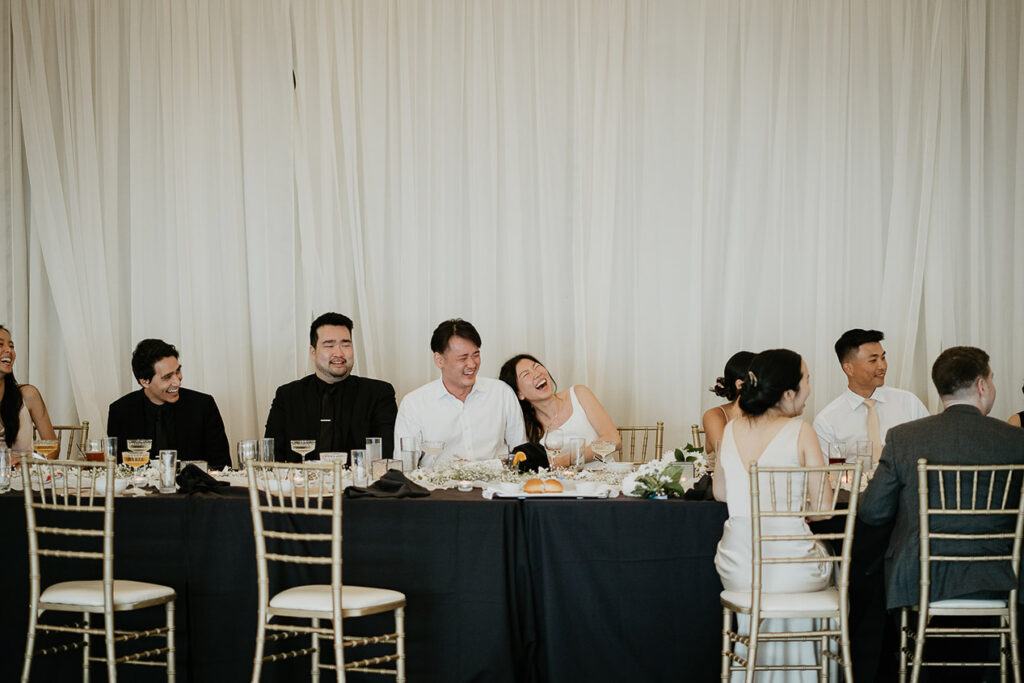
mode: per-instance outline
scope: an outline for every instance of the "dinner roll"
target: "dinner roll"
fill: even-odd
[[[538,478],[531,478],[524,483],[523,488],[524,492],[529,493],[545,493],[545,486],[543,481]]]
[[[543,482],[544,492],[549,493],[559,493],[563,492],[563,485],[558,480],[554,479],[549,479]]]

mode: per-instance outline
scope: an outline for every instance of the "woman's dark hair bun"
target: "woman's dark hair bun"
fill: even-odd
[[[739,406],[745,414],[755,416],[761,415],[778,403],[786,391],[791,390],[798,391],[802,375],[802,357],[795,352],[787,349],[774,349],[761,352],[751,360],[748,371],[755,380],[748,378],[740,392]]]
[[[717,378],[715,386],[711,387],[710,391],[716,395],[726,399],[731,402],[735,400],[739,394],[736,384],[737,380],[746,381],[749,365],[755,354],[748,351],[739,351],[728,360],[725,367],[723,376]]]

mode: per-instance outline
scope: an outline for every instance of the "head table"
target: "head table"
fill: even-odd
[[[344,583],[398,589],[407,595],[406,625],[408,678],[413,681],[643,681],[715,680],[719,671],[720,583],[712,561],[726,515],[725,505],[716,502],[652,501],[630,498],[521,500],[513,498],[486,500],[475,491],[436,490],[423,499],[346,499],[343,510]],[[251,671],[257,616],[255,550],[246,488],[230,487],[217,494],[127,496],[116,498],[115,577],[166,584],[178,591],[177,632],[179,681],[247,681]],[[0,612],[0,655],[6,678],[21,666],[28,612],[28,561],[22,493],[13,491],[0,497],[0,579],[4,588],[4,607]],[[69,680],[80,675],[76,654],[36,659],[33,680]],[[265,664],[263,681],[308,679],[308,659]],[[126,680],[163,680],[163,670],[131,667]],[[69,569],[55,559],[54,578],[99,578],[82,575],[85,565]],[[328,582],[326,575],[304,574],[278,577],[288,583]],[[358,633],[359,620],[347,620],[346,631]]]

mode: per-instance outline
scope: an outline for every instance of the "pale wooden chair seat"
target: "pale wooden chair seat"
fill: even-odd
[[[88,611],[102,612],[104,603],[103,584],[101,580],[63,581],[48,587],[40,595],[41,608],[47,609],[49,605],[73,605],[85,608],[94,608]],[[156,601],[151,604],[160,604],[169,598],[174,599],[177,595],[172,588],[157,584],[127,580],[115,580],[113,584],[113,606],[115,610],[136,609],[146,602]]]
[[[327,616],[332,613],[332,603],[331,586],[327,584],[312,584],[290,588],[278,593],[270,600],[269,605],[272,609],[310,611],[324,612]],[[390,611],[403,604],[406,598],[402,592],[387,589],[347,585],[342,587],[342,612],[365,612],[378,607],[381,611]]]
[[[833,616],[839,608],[840,602],[839,592],[833,588],[820,591],[807,593],[761,593],[761,618],[792,618]],[[721,601],[735,611],[748,614],[752,604],[752,593],[748,591],[722,591],[720,597]]]
[[[987,609],[1005,609],[1007,606],[1007,600],[1003,599],[949,599],[940,601],[931,602],[929,606],[929,611],[933,613],[937,610],[964,610]]]

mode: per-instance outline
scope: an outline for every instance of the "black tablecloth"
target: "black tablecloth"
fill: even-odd
[[[423,499],[357,499],[344,502],[344,582],[402,590],[407,596],[407,668],[411,681],[563,681],[680,680],[715,680],[719,665],[719,583],[712,560],[726,514],[725,505],[708,502],[613,500],[483,500],[478,492],[437,492]],[[119,498],[116,502],[116,576],[161,583],[178,590],[178,680],[229,682],[249,679],[256,627],[256,576],[252,530],[245,490],[231,489],[227,493]],[[4,607],[0,614],[0,656],[11,674],[22,662],[27,613],[27,551],[22,494],[0,495],[0,585],[5,586]],[[33,680],[57,680],[79,675],[75,655],[36,660]],[[308,660],[265,664],[265,681],[308,679]],[[162,680],[162,670],[123,668],[124,680]],[[346,630],[357,633],[359,620],[346,620]],[[55,578],[82,578],[80,568]],[[93,667],[94,680],[104,680],[100,666]]]

